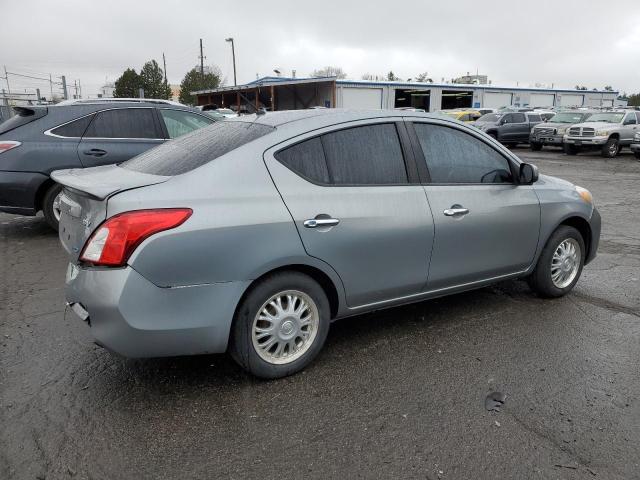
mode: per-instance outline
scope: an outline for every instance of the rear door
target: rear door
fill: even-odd
[[[81,141],[78,146],[78,155],[83,166],[90,167],[107,164],[120,163],[164,142],[164,136],[154,108],[148,107],[131,107],[129,108],[115,108],[101,111],[95,114]]]
[[[424,158],[416,158],[433,215],[435,227],[435,236],[427,290],[445,289],[524,271],[532,262],[537,246],[540,223],[540,208],[537,196],[532,186],[518,185],[514,180],[514,169],[505,156],[477,135],[460,129],[435,123],[414,122],[408,129],[414,141],[414,148]]]
[[[280,193],[293,218],[307,253],[326,262],[338,273],[343,282],[348,305],[352,308],[419,293],[426,282],[433,238],[433,221],[423,188],[417,181],[415,169],[408,174],[406,162],[412,160],[408,143],[399,141],[402,135],[406,140],[406,132],[403,122],[387,121],[381,124],[379,120],[353,123],[338,129],[334,127],[295,138],[265,153],[265,162]]]
[[[500,140],[507,143],[528,141],[529,123],[524,113],[519,112],[507,113],[504,118],[505,124],[500,127]]]

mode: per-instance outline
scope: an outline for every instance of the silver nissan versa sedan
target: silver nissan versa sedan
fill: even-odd
[[[70,308],[89,324],[96,343],[127,357],[149,357],[229,352],[242,367],[261,378],[278,378],[301,370],[319,354],[334,319],[477,288],[506,279],[525,278],[536,293],[547,298],[565,295],[576,285],[584,265],[595,257],[600,235],[600,218],[588,190],[542,174],[484,133],[448,118],[407,111],[357,111],[318,109],[247,116],[218,123],[166,143],[121,164],[53,172],[52,178],[63,186],[59,236],[70,257],[66,278],[66,295]]]

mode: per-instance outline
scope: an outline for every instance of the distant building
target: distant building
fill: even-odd
[[[453,80],[453,83],[460,84],[467,84],[488,85],[488,75],[470,75],[468,71],[467,74],[463,76],[457,78]]]
[[[98,94],[98,98],[114,98],[115,84],[114,82],[106,82],[100,89],[100,90]]]

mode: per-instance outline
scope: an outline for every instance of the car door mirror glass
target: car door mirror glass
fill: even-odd
[[[539,176],[537,167],[534,165],[526,163],[522,163],[520,166],[520,170],[519,175],[520,179],[520,183],[526,185],[530,185],[536,182]]]

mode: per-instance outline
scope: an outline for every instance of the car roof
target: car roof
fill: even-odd
[[[314,118],[322,123],[329,124],[378,118],[407,117],[442,119],[442,114],[432,114],[424,112],[417,112],[405,110],[376,109],[366,110],[362,110],[334,108],[321,109],[289,110],[282,111],[269,112],[256,116],[255,114],[229,119],[227,121],[254,122],[275,127]]]
[[[72,99],[61,101],[58,105],[92,104],[109,104],[132,103],[157,104],[162,104],[178,106],[186,106],[186,105],[173,101],[164,99],[140,98],[124,98],[118,97],[116,98],[81,99]]]

